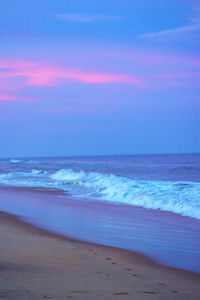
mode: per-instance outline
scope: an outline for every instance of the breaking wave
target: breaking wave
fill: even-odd
[[[20,163],[21,161],[22,160],[12,159],[9,161],[12,163]]]
[[[0,175],[0,183],[21,186],[38,187],[55,188],[70,192],[74,196],[96,199],[97,200],[106,201],[117,204],[123,204],[144,207],[150,209],[157,209],[165,211],[169,211],[183,215],[200,219],[200,183],[196,182],[182,181],[164,181],[136,180],[131,178],[109,174],[82,171],[76,172],[70,169],[63,169],[54,173],[35,169],[30,172],[23,172],[9,173]]]

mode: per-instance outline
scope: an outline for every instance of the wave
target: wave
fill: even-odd
[[[123,204],[144,207],[150,209],[157,209],[165,211],[168,211],[195,218],[200,219],[200,183],[196,182],[172,181],[160,181],[138,180],[126,177],[116,175],[82,171],[76,172],[70,169],[63,169],[53,173],[42,170],[35,169],[30,172],[19,172],[0,175],[0,183],[12,185],[30,186],[35,187],[57,188],[69,192],[73,195],[80,197],[90,198],[103,201],[106,201],[117,204]]]
[[[41,162],[36,160],[19,159],[0,159],[0,163],[6,163],[17,164],[21,164],[19,163],[24,164],[38,164]]]
[[[22,160],[12,159],[9,161],[12,163],[20,163],[21,161]]]
[[[127,204],[137,206],[153,209],[158,209],[178,213],[187,216],[198,218],[200,219],[200,184],[192,182],[177,182],[155,181],[148,181],[136,180],[129,178],[111,174],[111,175],[96,173],[74,172],[71,170],[61,170],[51,176],[55,181],[60,181],[64,184],[69,183],[76,183],[98,194],[101,199],[115,203]]]

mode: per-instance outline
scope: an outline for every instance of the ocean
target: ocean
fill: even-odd
[[[24,220],[57,233],[81,240],[118,247],[140,252],[165,265],[200,272],[200,158],[200,154],[171,154],[167,155],[152,155],[81,157],[25,158],[0,159],[0,210],[19,215]]]

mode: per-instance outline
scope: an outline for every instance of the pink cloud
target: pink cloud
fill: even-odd
[[[14,101],[15,99],[15,97],[13,96],[8,95],[4,94],[0,94],[0,101]]]
[[[34,99],[26,98],[28,97],[18,96],[10,95],[5,93],[1,93],[0,96],[0,102],[7,102],[18,101],[22,102],[20,101],[26,102],[35,101]]]
[[[2,70],[0,73],[0,78],[18,78],[24,81],[25,84],[33,85],[38,86],[55,86],[60,85],[63,81],[63,79],[81,82],[89,84],[99,84],[118,83],[122,83],[138,85],[142,82],[137,76],[131,75],[114,73],[92,72],[85,71],[78,69],[64,67],[54,66],[46,63],[40,62],[36,62],[26,61],[14,59],[0,59],[0,67]]]
[[[131,66],[133,70],[137,70],[137,74],[142,78],[142,83],[138,87],[139,89],[156,90],[160,90],[164,88],[172,87],[177,86],[177,87],[191,85],[199,85],[199,81],[200,59],[197,55],[190,55],[182,53],[177,53],[167,52],[163,50],[161,51],[155,51],[151,50],[145,51],[144,49],[140,51],[137,49],[132,50],[122,49],[124,50],[114,51],[100,52],[94,53],[92,58],[94,62],[96,58],[95,55],[102,61],[117,60],[119,64],[121,64],[123,68],[128,68],[129,70]]]
[[[117,72],[106,72],[90,71],[86,68],[75,68],[63,66],[61,63],[53,64],[49,62],[6,58],[0,58],[0,91],[1,89],[0,101],[33,101],[28,99],[17,96],[11,96],[10,93],[22,89],[27,86],[46,87],[54,87],[64,85],[71,82],[78,82],[92,85],[97,84],[104,84],[119,83],[128,84],[134,87],[145,90],[156,90],[166,88],[173,86],[198,85],[199,81],[200,73],[198,72],[200,64],[200,60],[196,57],[184,55],[171,55],[167,53],[140,52],[136,50],[131,52],[124,51],[123,53],[111,52],[104,53],[102,58],[99,53],[96,53],[97,56],[92,58],[95,63],[98,57],[105,60],[105,64],[109,64],[110,58],[116,59],[123,67],[130,69],[132,65],[132,74],[121,73]],[[141,75],[134,75],[136,72]]]

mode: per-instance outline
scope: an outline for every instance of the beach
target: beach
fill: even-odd
[[[70,298],[75,299],[179,299],[195,300],[200,299],[200,275],[192,272],[171,268],[157,264],[150,259],[140,254],[121,249],[103,246],[85,242],[78,241],[54,234],[21,221],[15,216],[2,212],[0,214],[0,240],[1,238],[0,251],[1,255],[0,262],[0,299],[66,299]]]
[[[73,198],[70,194],[62,193],[62,191],[43,188],[36,188],[8,186],[0,186],[0,210],[20,217],[20,219],[38,227],[63,236],[78,240],[125,249],[141,253],[151,258],[160,264],[200,273],[200,252],[199,248],[200,230],[200,220],[190,218],[167,212],[126,205],[118,205],[97,201],[92,201],[85,199]]]
[[[195,167],[197,156],[168,156],[92,157],[67,159],[63,158],[45,158],[13,160],[1,160],[0,169],[0,299],[12,300],[51,299],[134,299],[138,300],[153,299],[177,299],[196,300],[200,299],[200,257],[199,242],[200,238],[199,199],[199,170]]]
[[[0,275],[0,300],[39,300],[43,299],[106,300],[200,300],[200,165],[199,114],[200,108],[198,98],[200,94],[199,73],[200,0],[146,1],[106,1],[73,0],[26,1],[1,0],[0,19],[1,46],[0,51]]]

